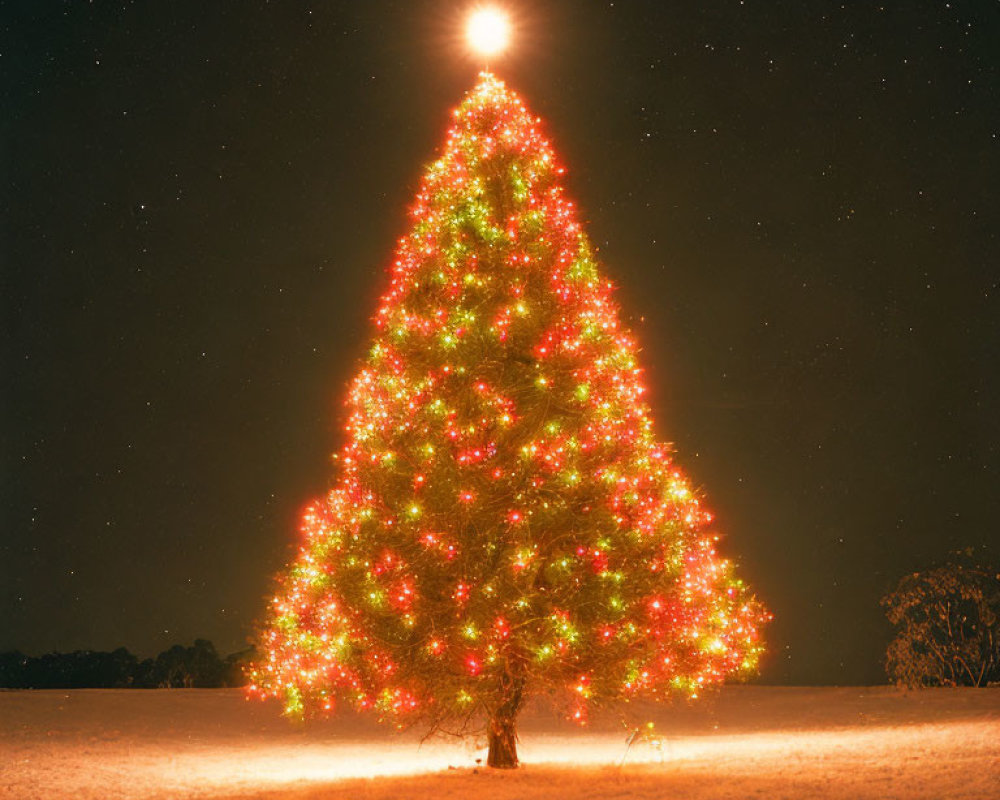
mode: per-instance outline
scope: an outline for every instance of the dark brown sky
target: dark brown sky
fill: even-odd
[[[297,511],[331,482],[330,454],[340,446],[344,387],[366,349],[368,321],[421,170],[441,144],[449,110],[473,84],[477,67],[455,42],[463,4],[452,2],[0,2],[3,371],[0,520],[0,651],[127,647],[142,655],[204,635],[225,651],[241,648],[271,582],[293,545]],[[520,1],[517,52],[492,67],[544,118],[625,314],[642,345],[660,437],[676,443],[678,461],[704,489],[744,573],[776,614],[763,680],[798,683],[875,683],[888,632],[876,600],[901,574],[941,561],[955,547],[997,545],[1000,513],[1000,211],[1000,7],[992,2],[835,3],[802,1],[613,2]]]

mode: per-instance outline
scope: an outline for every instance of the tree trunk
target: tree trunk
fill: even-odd
[[[489,750],[486,763],[488,767],[503,769],[513,769],[519,766],[516,747],[517,738],[515,721],[514,717],[501,717],[497,715],[490,720],[488,735]]]
[[[523,677],[514,677],[505,671],[501,678],[500,686],[503,699],[490,720],[487,733],[489,749],[487,759],[487,767],[509,769],[517,768],[519,764],[517,754],[516,716],[522,704],[524,683]]]

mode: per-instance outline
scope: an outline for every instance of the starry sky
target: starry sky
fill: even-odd
[[[459,34],[466,3],[425,0],[362,2],[42,2],[0,2],[2,197],[0,294],[4,318],[0,461],[0,650],[130,649],[143,656],[202,635],[226,652],[244,647],[277,572],[294,551],[298,512],[334,481],[330,456],[343,443],[343,397],[373,332],[369,322],[422,170],[442,144],[450,110],[473,84],[481,64],[466,53]],[[657,431],[706,496],[726,537],[723,547],[775,614],[761,682],[877,684],[889,631],[877,601],[904,573],[938,563],[957,547],[996,554],[1000,513],[1000,211],[1000,5],[990,0],[843,4],[805,0],[511,1],[517,47],[491,66],[543,118],[628,323],[640,341]]]

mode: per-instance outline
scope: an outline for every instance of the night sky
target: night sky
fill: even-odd
[[[422,170],[442,144],[450,110],[474,83],[479,64],[465,53],[460,31],[465,2],[53,2],[0,3],[2,194],[2,529],[0,533],[0,650],[130,649],[143,656],[201,635],[226,653],[244,647],[277,573],[295,549],[298,511],[333,483],[331,455],[342,443],[344,389],[367,349],[372,314]],[[628,323],[639,338],[659,437],[676,444],[677,460],[704,491],[741,571],[774,613],[761,681],[775,683],[871,683],[885,681],[880,661],[889,632],[877,600],[902,574],[938,563],[956,548],[996,548],[1000,515],[1000,5],[992,0],[843,4],[797,0],[601,2],[509,2],[517,24],[515,51],[491,66],[543,118]]]

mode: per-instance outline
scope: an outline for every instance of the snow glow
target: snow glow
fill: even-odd
[[[289,723],[263,704],[246,702],[236,690],[108,690],[0,692],[1,798],[152,800],[167,797],[196,797],[206,800],[256,797],[329,799],[353,796],[449,800],[477,793],[503,800],[538,800],[558,796],[626,796],[635,800],[672,797],[706,800],[720,797],[789,796],[804,800],[875,800],[955,797],[992,798],[1000,779],[995,743],[1000,719],[1000,693],[971,689],[938,689],[909,694],[894,689],[735,687],[704,702],[661,707],[651,704],[637,709],[642,735],[633,736],[614,716],[596,714],[585,731],[542,707],[527,710],[521,730],[521,755],[529,768],[520,774],[475,772],[485,754],[484,741],[422,740],[419,732],[392,734],[363,714],[346,714],[304,726]],[[344,782],[370,778],[362,790]]]

